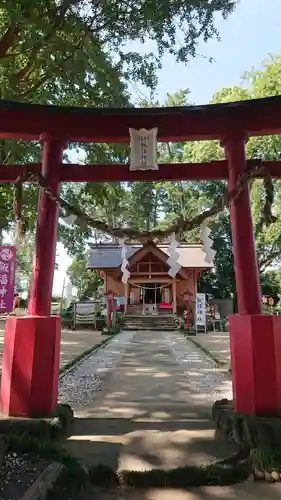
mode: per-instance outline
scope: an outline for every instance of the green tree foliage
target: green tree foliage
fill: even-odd
[[[77,289],[77,295],[79,300],[89,299],[93,298],[103,282],[102,278],[95,271],[87,270],[87,256],[85,255],[79,258],[74,259],[67,271],[70,280],[72,285]]]
[[[177,182],[137,183],[132,186],[122,186],[122,194],[119,190],[119,217],[118,222],[122,222],[122,215],[125,222],[140,229],[150,228],[156,225],[166,227],[176,218],[180,215],[190,218],[196,214],[204,207],[211,206],[215,197],[225,189],[227,183],[219,181],[189,182]],[[264,277],[267,276],[267,289],[269,277],[266,270],[271,266],[279,262],[281,243],[281,228],[280,181],[274,181],[275,195],[274,211],[277,216],[277,223],[268,227],[260,227],[260,219],[264,201],[264,192],[262,181],[258,180],[253,183],[251,190],[253,221],[259,266],[261,271],[263,287],[265,286]],[[210,221],[216,253],[215,263],[216,267],[215,272],[205,274],[201,281],[201,286],[206,291],[216,296],[227,297],[236,293],[229,212],[224,213]],[[279,92],[279,82],[281,78],[281,56],[264,63],[262,71],[253,71],[245,75],[244,87],[237,87],[225,88],[215,93],[211,101],[212,103],[227,102],[251,99],[257,97],[266,97],[269,87],[271,96]],[[159,163],[198,162],[206,162],[224,158],[224,152],[218,141],[201,141],[182,144],[159,144]],[[246,148],[248,158],[275,159],[280,159],[280,136],[249,138]],[[189,90],[183,90],[173,95],[168,96],[165,105],[172,105],[179,106],[188,104]],[[186,241],[193,242],[198,241],[198,230],[182,235]],[[129,161],[127,153],[118,161],[125,162]],[[145,106],[161,104],[145,102]],[[264,89],[265,94],[260,90]]]
[[[206,40],[218,35],[215,20],[219,13],[225,18],[235,9],[236,1],[232,0],[215,1],[193,0],[186,2],[178,0],[156,2],[131,0],[124,3],[114,0],[99,2],[92,0],[3,0],[0,6],[0,99],[72,106],[122,107],[131,105],[127,82],[141,83],[153,91],[157,83],[156,73],[165,52],[170,52],[180,61],[185,62],[196,54],[196,47],[200,39]],[[41,153],[40,145],[35,142],[0,140],[0,164],[39,161]],[[13,217],[12,208],[12,191],[10,186],[0,186],[0,231],[8,228]],[[34,228],[37,203],[37,190],[29,186],[26,192],[24,215],[29,218],[30,230]],[[87,160],[96,151],[106,162],[124,155],[124,148],[102,146],[87,148]],[[71,232],[61,227],[60,237],[66,245],[73,240]],[[72,199],[77,196],[77,192],[65,186],[62,193]],[[154,52],[145,53],[146,41],[154,42]],[[145,51],[141,55],[134,48],[134,42],[142,43]],[[107,203],[112,197],[113,188],[108,188]],[[105,198],[104,188],[97,185],[96,196],[99,189]],[[181,44],[176,43],[177,36],[181,36]]]
[[[15,99],[38,98],[37,89],[45,88],[51,101],[59,96],[60,90],[63,96],[69,92],[61,86],[67,79],[72,89],[84,83],[84,90],[82,98],[87,102],[87,91],[102,106],[102,98],[105,93],[112,102],[120,97],[121,76],[126,79],[141,81],[152,88],[156,83],[155,70],[161,63],[162,55],[168,51],[180,61],[185,62],[196,53],[197,44],[200,39],[206,40],[218,35],[215,23],[216,16],[220,14],[225,18],[233,11],[237,2],[233,0],[214,1],[198,0],[183,1],[179,0],[145,1],[131,0],[124,2],[113,0],[106,2],[97,2],[93,0],[28,0],[24,2],[9,0],[3,0],[0,9],[0,26],[1,88],[3,93]],[[135,41],[143,43],[149,40],[154,41],[156,48],[153,52],[140,55],[138,51],[131,50]],[[176,42],[180,35],[181,43]],[[74,93],[71,97],[76,100]]]
[[[269,227],[260,227],[260,220],[265,198],[264,188],[261,180],[256,180],[252,185],[251,190],[252,212],[254,231],[259,267],[261,272],[262,291],[266,294],[270,289],[270,278],[272,281],[271,294],[276,294],[276,281],[273,277],[274,271],[270,274],[266,271],[268,267],[280,263],[281,237],[281,207],[280,203],[281,191],[280,181],[274,181],[275,197],[274,212],[277,217],[277,222]],[[213,96],[212,103],[227,102],[278,95],[280,91],[281,67],[281,56],[271,57],[263,63],[262,70],[245,73],[244,77],[247,88],[236,87],[223,89]],[[233,270],[233,260],[229,214],[225,214],[223,217],[219,217],[212,222],[214,241],[214,247],[217,251],[216,260],[216,273],[207,275],[203,279],[202,285],[214,291],[218,289],[220,294],[235,294],[235,282]],[[246,148],[248,158],[256,158],[266,160],[275,160],[280,159],[281,145],[281,139],[279,135],[274,136],[252,137],[248,142]],[[210,190],[206,197],[211,199],[217,190],[223,187],[223,183],[213,182],[211,183],[202,183],[203,191]],[[203,156],[200,161],[220,158],[218,153],[210,157],[207,151],[209,146],[210,150],[216,147],[214,142],[209,142]]]
[[[261,275],[261,282],[262,294],[266,296],[269,296],[274,298],[276,304],[280,307],[281,280],[281,274],[280,269],[275,269],[277,270],[269,270]]]

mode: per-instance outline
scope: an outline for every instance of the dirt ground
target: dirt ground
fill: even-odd
[[[94,345],[99,343],[103,338],[100,331],[96,331],[90,330],[80,330],[74,331],[67,329],[62,330],[61,343],[61,360],[60,362],[62,367],[83,352],[90,348]],[[4,346],[4,338],[5,322],[0,320],[0,372],[1,374],[2,362],[2,357]]]
[[[207,348],[219,361],[225,363],[227,369],[230,367],[230,354],[229,333],[227,332],[209,332],[206,334],[198,334],[194,339],[203,346]]]

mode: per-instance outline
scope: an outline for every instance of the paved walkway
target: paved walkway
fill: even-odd
[[[162,489],[134,490],[132,489],[112,492],[100,491],[90,487],[83,494],[78,500],[164,500],[255,500],[259,499],[266,500],[280,500],[281,496],[281,487],[280,483],[273,484],[259,483],[251,483],[247,481],[243,483],[225,487],[215,487],[211,486],[191,489],[189,491],[177,489]]]
[[[155,468],[168,468],[192,464],[203,464],[215,458],[222,458],[234,451],[228,443],[216,441],[210,415],[210,404],[204,405],[201,397],[190,389],[189,382],[177,360],[160,332],[138,332],[133,341],[128,347],[115,370],[106,375],[101,391],[94,394],[93,403],[76,414],[77,418],[73,427],[73,434],[67,443],[67,448],[89,466],[101,464],[109,465],[117,470],[122,468],[139,470]],[[281,496],[281,484],[254,483],[247,482],[226,487],[205,487],[186,490],[176,489],[118,490],[110,491],[98,490],[89,485],[78,500],[162,500],[255,500],[260,497],[264,500],[279,500]],[[172,342],[178,341],[178,334],[170,333]],[[198,373],[201,369],[201,365],[198,361]]]
[[[101,341],[103,337],[99,331],[83,330],[72,331],[72,330],[67,329],[62,331],[61,344],[61,358],[60,363],[61,367],[68,363],[88,349],[97,344]],[[0,320],[0,373],[2,366],[2,357],[4,346],[4,336],[5,322]]]
[[[199,343],[204,347],[208,349],[220,362],[224,363],[228,369],[230,366],[230,353],[229,336],[229,332],[210,332],[206,334],[199,334],[194,337],[194,340]]]
[[[203,464],[213,459],[229,456],[234,450],[230,444],[216,440],[210,416],[210,404],[204,405],[201,397],[190,389],[189,382],[169,345],[160,332],[138,332],[124,354],[115,371],[110,372],[106,375],[101,391],[94,394],[92,404],[76,413],[77,418],[73,426],[73,434],[67,443],[67,448],[89,466],[104,464],[119,469],[141,470],[155,468],[169,468],[193,464]],[[110,491],[98,490],[89,485],[78,500],[162,500],[255,500],[260,497],[264,500],[279,500],[281,493],[281,484],[254,483],[247,481],[243,483],[226,487],[205,487],[186,490],[176,489],[118,490]],[[178,334],[170,332],[171,343],[178,341]],[[201,365],[198,361],[198,373],[201,369]]]
[[[68,448],[89,466],[104,464],[116,469],[142,470],[156,468],[170,468],[193,464],[200,465],[214,459],[220,459],[230,455],[235,450],[230,444],[214,439],[214,430],[210,417],[211,405],[206,405],[201,395],[191,390],[183,368],[178,362],[160,332],[142,332],[137,333],[133,341],[129,346],[116,370],[107,374],[101,391],[94,394],[93,404],[75,413],[78,418],[74,423],[72,436],[68,443]],[[171,343],[176,340],[178,334],[170,332]]]

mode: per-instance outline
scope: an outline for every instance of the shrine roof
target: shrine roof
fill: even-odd
[[[112,269],[119,268],[122,262],[121,247],[117,245],[104,245],[103,244],[92,247],[91,254],[88,264],[88,269]],[[180,256],[178,261],[183,268],[209,269],[213,267],[213,264],[205,263],[205,255],[202,249],[202,245],[192,245],[182,244],[176,249]],[[129,246],[128,244],[128,260],[138,251],[142,248],[142,245],[135,245]],[[161,244],[156,246],[168,256],[168,244]]]
[[[244,132],[249,135],[281,134],[281,95],[266,98],[227,103],[179,107],[139,108],[132,107],[124,108],[81,108],[33,104],[0,100],[0,138],[21,138],[31,140],[39,139],[40,135],[44,133],[50,133],[59,138],[71,141],[100,142],[129,142],[129,128],[137,129],[158,127],[158,141],[175,141],[214,139],[221,139],[231,132]]]

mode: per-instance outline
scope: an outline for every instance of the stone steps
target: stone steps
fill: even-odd
[[[165,314],[155,316],[133,315],[127,314],[124,319],[124,324],[123,328],[126,330],[159,330],[164,331],[162,330],[168,331],[175,330],[176,326],[174,317],[171,315],[163,315]]]

